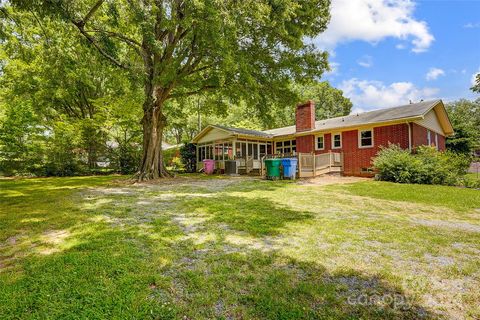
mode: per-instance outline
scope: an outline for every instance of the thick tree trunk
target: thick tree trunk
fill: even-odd
[[[166,125],[166,118],[163,112],[163,105],[164,101],[163,96],[160,90],[155,90],[153,86],[148,87],[148,84],[146,90],[148,92],[144,105],[144,114],[142,122],[143,126],[143,152],[142,159],[139,170],[136,175],[136,179],[139,181],[143,181],[171,176],[166,169],[163,158],[162,148],[163,132]]]

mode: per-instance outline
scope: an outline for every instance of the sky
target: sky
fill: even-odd
[[[346,97],[350,98],[353,103],[352,112],[361,112],[421,101],[440,98],[447,103],[461,98],[474,99],[480,96],[469,90],[473,83],[474,75],[480,72],[480,0],[332,0],[331,19],[326,31],[313,40],[316,46],[330,53],[329,62],[332,70],[322,76],[322,80],[327,80],[335,87],[343,90]]]

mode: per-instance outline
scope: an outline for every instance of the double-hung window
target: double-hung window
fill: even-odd
[[[320,136],[316,136],[316,150],[324,150],[325,147],[324,142],[324,135],[318,135]]]
[[[369,129],[367,130],[359,130],[359,146],[360,148],[373,147],[374,143],[373,138],[373,130]]]
[[[332,136],[332,149],[338,149],[342,148],[342,137],[341,133],[333,133]]]

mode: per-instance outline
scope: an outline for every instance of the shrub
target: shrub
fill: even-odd
[[[141,152],[138,147],[134,144],[129,143],[125,143],[119,145],[118,149],[116,150],[117,156],[118,169],[121,174],[131,174],[135,173],[138,169],[141,158]]]
[[[461,183],[461,179],[465,174],[470,162],[470,157],[450,152],[439,152],[434,147],[426,146],[418,147],[415,154],[410,153],[408,150],[404,150],[397,145],[390,145],[387,147],[382,147],[373,161],[374,166],[379,172],[379,179],[382,180],[403,183],[435,184],[450,185],[456,185]]]
[[[180,153],[182,161],[185,167],[185,171],[190,173],[195,172],[196,166],[196,148],[195,144],[189,143],[185,143],[180,149]]]

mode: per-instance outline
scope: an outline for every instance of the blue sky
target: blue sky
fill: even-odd
[[[332,0],[331,19],[328,30],[313,41],[318,47],[327,50],[331,53],[330,62],[333,70],[322,77],[343,90],[345,95],[351,99],[354,105],[354,112],[365,111],[398,105],[422,99],[440,98],[447,102],[461,98],[473,99],[480,96],[470,91],[473,75],[480,72],[480,0],[425,0],[421,1],[387,0]]]

